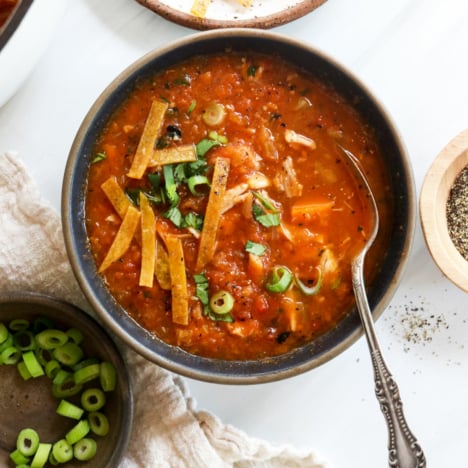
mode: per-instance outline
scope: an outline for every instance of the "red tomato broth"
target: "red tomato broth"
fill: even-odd
[[[278,58],[254,54],[230,54],[198,57],[163,71],[148,80],[139,82],[110,119],[96,144],[96,152],[106,152],[107,159],[90,166],[86,204],[86,224],[92,252],[98,265],[102,262],[120,225],[120,220],[99,185],[113,174],[122,187],[148,187],[148,180],[130,180],[125,175],[130,167],[152,100],[162,98],[171,104],[162,127],[176,126],[180,131],[180,140],[169,143],[173,145],[197,143],[213,130],[227,138],[227,144],[214,147],[206,155],[210,166],[218,156],[231,160],[227,189],[246,181],[253,173],[260,172],[272,183],[264,189],[280,211],[282,227],[263,227],[253,218],[251,207],[247,202],[237,204],[221,216],[217,237],[215,257],[203,270],[209,282],[209,295],[221,290],[228,291],[235,300],[232,323],[216,321],[204,316],[202,305],[197,298],[193,274],[203,273],[195,270],[199,241],[185,229],[179,229],[161,215],[168,209],[154,206],[157,217],[158,232],[182,234],[190,300],[190,320],[187,326],[173,324],[171,316],[171,292],[162,290],[155,279],[152,289],[138,286],[141,249],[135,240],[121,259],[103,273],[111,293],[135,320],[163,340],[198,355],[223,359],[254,359],[282,354],[311,341],[334,327],[350,310],[354,302],[351,281],[350,258],[362,248],[370,228],[365,198],[350,175],[337,143],[359,156],[377,200],[381,219],[381,230],[366,263],[366,279],[370,281],[377,272],[388,242],[393,205],[389,181],[374,134],[355,110],[336,93],[314,77],[305,74]],[[305,296],[295,284],[284,293],[271,293],[264,288],[268,273],[276,265],[285,265],[307,285],[315,285],[318,279],[318,266],[322,272],[322,285],[317,295]],[[284,189],[276,179],[288,155],[292,159],[297,178],[292,188],[293,192],[302,184],[302,195],[285,196]],[[207,195],[195,198],[182,184],[179,188],[181,211],[191,210],[201,213],[206,209]],[[223,103],[227,115],[221,124],[211,128],[203,120],[204,109],[212,102]],[[316,149],[285,142],[286,128],[315,140]],[[244,247],[248,240],[267,246],[265,254],[252,263]],[[304,209],[311,206],[313,211],[304,214]],[[192,102],[196,102],[195,108],[188,114]]]

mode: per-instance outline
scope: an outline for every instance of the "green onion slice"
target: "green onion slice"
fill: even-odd
[[[71,367],[78,363],[84,356],[84,352],[80,346],[73,342],[68,342],[63,345],[57,348],[53,351],[53,355],[56,360],[63,364]]]
[[[69,418],[78,420],[83,416],[84,410],[78,406],[66,400],[62,399],[59,404],[56,411],[60,415]]]
[[[99,410],[105,405],[106,401],[106,397],[104,393],[101,389],[95,388],[89,388],[84,391],[81,395],[81,404],[84,409],[89,412],[94,412]]]
[[[210,184],[209,181],[207,177],[202,175],[195,175],[191,177],[187,180],[187,184],[190,191],[193,195],[198,196],[202,196],[203,194],[197,191],[196,187],[200,185],[207,185],[209,188]]]
[[[11,321],[10,320],[9,326],[10,330],[15,331],[26,330],[29,326],[29,321],[26,319],[15,319]]]
[[[82,332],[79,330],[75,328],[71,328],[67,330],[66,333],[71,340],[75,343],[80,345],[84,338]]]
[[[21,358],[22,354],[20,350],[14,346],[11,346],[2,351],[2,352],[0,356],[1,362],[4,364],[9,365],[13,365],[18,363]]]
[[[101,412],[91,412],[88,416],[88,420],[91,431],[95,434],[99,436],[104,436],[108,433],[109,429],[109,423],[107,417]]]
[[[79,384],[83,384],[99,377],[100,375],[100,365],[96,363],[95,364],[91,364],[75,371],[74,376],[75,383]]]
[[[37,432],[33,429],[29,428],[25,428],[18,433],[16,445],[19,452],[26,457],[34,455],[38,448],[39,444],[39,436]]]
[[[59,399],[64,398],[68,398],[79,393],[82,389],[82,385],[76,384],[72,377],[60,384],[52,384],[52,394],[54,397]]]
[[[315,285],[311,287],[306,286],[300,279],[296,274],[295,279],[295,281],[297,285],[303,294],[310,296],[316,295],[320,290],[322,285],[322,271],[318,266],[317,268],[319,275]]]
[[[64,436],[68,444],[72,445],[74,444],[83,438],[90,432],[90,426],[87,419],[82,419]]]
[[[61,439],[53,444],[52,451],[53,458],[59,463],[65,463],[69,461],[73,458],[74,452],[73,448],[66,439]]]
[[[21,453],[18,449],[16,449],[8,455],[10,458],[16,466],[28,464],[30,462],[29,458],[28,458]]]
[[[100,383],[102,388],[104,392],[108,392],[113,391],[116,387],[117,379],[117,375],[116,370],[114,366],[111,362],[105,361],[100,364]]]
[[[229,292],[222,290],[212,295],[210,299],[210,306],[212,310],[215,314],[219,314],[221,315],[229,313],[233,309],[234,303],[234,298]]]
[[[58,373],[61,369],[61,367],[57,360],[49,360],[45,365],[45,372],[47,376],[51,379],[54,379]]]
[[[75,444],[73,450],[75,458],[80,461],[87,461],[91,459],[95,456],[97,449],[97,445],[95,440],[90,438],[83,438]]]
[[[1,345],[4,341],[5,342],[9,335],[9,332],[5,324],[0,322],[0,343]]]
[[[272,270],[266,283],[265,286],[268,291],[276,293],[285,292],[289,288],[291,284],[293,279],[293,275],[291,271],[287,267],[283,266],[275,266]]]
[[[32,461],[30,467],[33,468],[40,468],[44,467],[48,460],[49,454],[51,450],[52,446],[52,444],[44,443],[40,443]]]
[[[32,351],[28,351],[24,353],[23,353],[22,357],[26,367],[32,377],[38,377],[44,375],[44,370],[38,360],[34,352]]]
[[[17,363],[17,369],[20,375],[25,381],[30,379],[32,376],[28,370],[24,362],[25,361],[21,361]]]
[[[36,335],[36,341],[39,347],[44,349],[49,350],[62,346],[68,341],[68,337],[66,333],[60,330],[54,329],[48,329],[41,332]]]

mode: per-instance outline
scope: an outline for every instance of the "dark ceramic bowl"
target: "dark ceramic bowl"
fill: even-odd
[[[415,212],[414,184],[408,159],[399,137],[382,107],[364,86],[338,63],[311,47],[289,38],[265,31],[244,29],[228,29],[195,34],[159,50],[153,51],[129,67],[108,86],[92,107],[83,122],[73,143],[64,175],[62,199],[62,219],[67,250],[76,276],[85,294],[101,318],[112,331],[143,356],[168,369],[193,378],[221,383],[261,383],[296,375],[322,364],[340,353],[357,340],[361,333],[361,326],[358,314],[354,309],[333,329],[307,345],[286,354],[272,358],[246,361],[225,361],[194,356],[176,347],[168,345],[138,325],[115,300],[109,292],[104,281],[97,273],[95,264],[89,249],[86,230],[84,201],[89,165],[96,139],[108,118],[129,92],[138,78],[146,77],[189,57],[203,53],[220,53],[227,49],[258,52],[269,54],[273,51],[295,65],[326,81],[356,108],[375,130],[391,177],[392,190],[396,206],[389,228],[391,240],[376,277],[368,289],[370,305],[375,318],[383,311],[398,285],[413,235]]]
[[[94,458],[88,462],[72,461],[63,466],[74,467],[113,468],[117,466],[127,446],[131,431],[133,416],[133,400],[129,377],[125,364],[118,349],[109,336],[96,321],[79,309],[69,304],[47,296],[26,292],[0,294],[0,321],[6,325],[13,319],[23,318],[31,321],[40,316],[49,317],[59,329],[78,328],[84,335],[82,346],[86,356],[93,357],[112,362],[116,369],[118,385],[115,391],[107,393],[106,412],[109,419],[110,431],[106,436],[97,438],[98,449]],[[52,397],[50,380],[46,376],[23,381],[15,366],[0,365],[1,392],[0,400],[0,466],[10,466],[7,461],[9,453],[15,448],[17,433],[28,426],[36,429],[42,441],[47,442],[59,440],[77,421],[55,415],[58,400]]]

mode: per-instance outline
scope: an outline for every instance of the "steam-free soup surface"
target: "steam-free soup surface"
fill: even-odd
[[[387,175],[383,169],[380,152],[371,130],[352,107],[325,84],[277,58],[254,54],[228,53],[224,55],[196,57],[139,82],[106,124],[91,158],[86,205],[86,224],[92,252],[99,269],[122,225],[123,212],[119,213],[101,186],[110,180],[125,193],[130,205],[143,214],[142,195],[155,215],[155,251],[149,251],[156,266],[151,286],[140,286],[143,238],[141,218],[128,249],[101,272],[111,292],[133,318],[164,341],[198,355],[224,359],[253,359],[285,353],[310,341],[333,328],[348,313],[354,302],[350,277],[350,260],[363,246],[370,231],[368,204],[345,160],[340,146],[352,151],[360,160],[378,199],[382,230],[367,266],[367,275],[374,276],[385,248],[392,203]],[[141,177],[128,177],[153,103],[163,109],[163,121],[151,149],[152,155]],[[191,151],[196,144],[196,162],[154,163],[168,149]],[[219,169],[218,180],[212,180],[215,165]]]

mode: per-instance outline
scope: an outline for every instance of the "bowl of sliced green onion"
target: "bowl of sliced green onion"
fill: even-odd
[[[117,346],[111,338],[95,320],[75,306],[48,296],[28,292],[22,293],[15,292],[0,295],[0,378],[2,385],[0,396],[0,466],[12,466],[44,467],[48,466],[117,467],[128,443],[133,420],[133,402],[131,385],[125,363]]]

